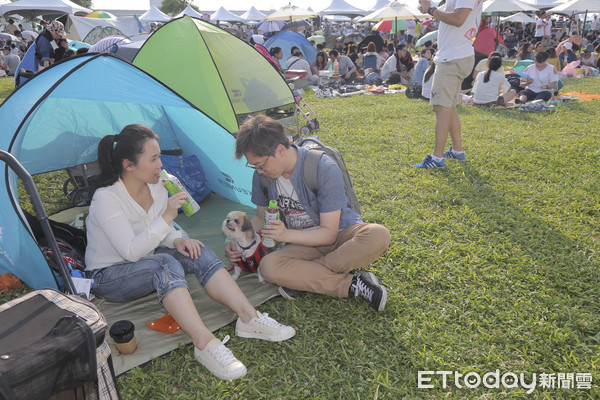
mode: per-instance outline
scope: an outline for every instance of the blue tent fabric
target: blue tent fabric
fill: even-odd
[[[239,203],[250,205],[252,170],[245,167],[245,160],[234,160],[235,138],[221,126],[162,83],[128,62],[109,53],[80,55],[46,69],[9,96],[0,107],[0,148],[13,154],[32,175],[71,167],[92,162],[97,159],[97,144],[103,136],[119,132],[126,124],[137,123],[149,125],[160,137],[161,150],[181,150],[183,155],[196,155],[205,169],[209,190]],[[0,190],[0,204],[13,204],[13,207],[4,207],[0,213],[0,273],[10,272],[18,276],[32,288],[55,287],[55,283],[36,244],[19,216],[16,178],[11,171],[0,174],[0,186],[9,190]],[[0,165],[6,171],[9,167]]]
[[[286,67],[286,62],[291,56],[291,48],[294,46],[298,47],[303,53],[303,58],[311,65],[315,62],[318,51],[305,37],[295,32],[286,30],[278,33],[269,39],[262,45],[269,50],[274,47],[280,47],[283,51],[283,57],[280,61],[281,66],[284,70]]]
[[[26,70],[37,71],[36,61],[35,60],[35,47],[37,46],[33,42],[26,52],[24,56],[19,65],[15,74],[15,87],[18,87],[24,84],[28,79],[20,76],[19,71],[23,68]]]

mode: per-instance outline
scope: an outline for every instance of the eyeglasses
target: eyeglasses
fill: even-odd
[[[260,166],[256,165],[248,164],[250,163],[246,162],[246,167],[257,170],[261,171],[264,170],[267,163],[271,155],[269,155],[264,162]]]

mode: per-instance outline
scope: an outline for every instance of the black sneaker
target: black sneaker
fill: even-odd
[[[278,291],[282,297],[288,300],[295,300],[303,296],[306,292],[289,288],[281,286],[278,289]]]
[[[350,288],[350,292],[354,292],[355,297],[360,296],[368,300],[373,308],[380,312],[384,310],[387,299],[387,289],[382,285],[380,285],[375,275],[370,272],[363,272],[365,273],[355,274]]]

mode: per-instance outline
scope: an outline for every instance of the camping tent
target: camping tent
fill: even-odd
[[[280,47],[283,51],[283,57],[280,61],[282,68],[285,68],[287,59],[291,56],[291,47],[296,46],[302,51],[304,60],[305,58],[311,66],[316,59],[317,51],[315,47],[311,45],[309,41],[303,36],[295,32],[289,31],[282,31],[267,40],[263,45],[263,46],[269,50],[274,47]]]
[[[153,6],[146,12],[147,13],[142,14],[139,18],[140,21],[145,23],[148,22],[168,22],[171,18],[171,17],[161,12],[157,7]]]
[[[163,151],[179,151],[186,155],[194,154],[200,159],[211,190],[238,203],[250,204],[252,170],[245,167],[244,161],[233,159],[235,138],[219,125],[179,95],[142,70],[108,53],[80,55],[51,66],[30,80],[10,96],[0,107],[0,148],[8,151],[20,161],[30,174],[37,174],[94,162],[97,157],[97,144],[104,135],[119,132],[126,124],[139,123],[149,126],[161,137],[160,144]],[[18,205],[16,178],[4,164],[0,179],[0,201],[4,206],[0,214],[0,273],[10,272],[24,280],[30,288],[52,287],[56,286],[43,257],[26,226]]]
[[[0,5],[0,15],[17,14],[32,20],[39,15],[48,16],[59,16],[64,14],[75,15],[85,15],[93,11],[92,10],[82,7],[68,0],[21,0],[11,3]]]
[[[108,27],[115,28],[124,35],[129,37],[141,33],[145,33],[145,30],[138,18],[134,16],[128,17],[122,17],[115,19],[89,18],[85,17],[69,16],[66,27],[69,39],[79,40],[83,41],[90,32],[99,26],[100,30],[104,27]],[[87,42],[91,44],[95,43]]]
[[[281,107],[295,109],[294,99],[290,89],[281,75],[254,49],[246,43],[208,22],[185,16],[167,23],[147,40],[134,59],[133,63],[156,77],[179,93],[232,133],[237,132],[239,124],[247,115],[265,111],[273,112]]]

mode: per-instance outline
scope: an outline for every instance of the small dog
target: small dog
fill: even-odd
[[[257,272],[259,282],[265,282],[258,269],[260,261],[267,253],[266,249],[262,243],[261,238],[254,230],[250,219],[245,212],[239,211],[231,211],[223,222],[222,226],[222,230],[229,239],[235,240],[237,249],[242,255],[242,261],[237,262],[232,268],[234,272],[232,276],[234,280],[238,279],[242,269],[249,272]]]

